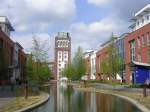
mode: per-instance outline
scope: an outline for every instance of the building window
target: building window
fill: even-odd
[[[138,62],[139,62],[143,61],[141,59],[141,55],[139,53],[138,55],[137,59],[138,57]]]
[[[137,42],[138,48],[140,48],[141,47],[140,38],[141,37],[138,37]]]
[[[137,26],[139,26],[139,21],[137,21]]]
[[[134,61],[135,59],[135,41],[134,40],[130,42],[130,48],[131,60]]]
[[[3,40],[0,39],[0,48],[3,48]]]
[[[147,46],[149,46],[150,44],[150,33],[148,31],[147,36]]]
[[[149,15],[145,18],[147,18],[148,21],[149,19]]]
[[[141,37],[142,41],[142,47],[145,47],[145,42],[144,35]]]
[[[142,19],[142,23],[144,23],[144,19]]]
[[[148,51],[148,63],[150,63],[150,48]]]
[[[67,57],[65,54],[64,58],[66,59]]]

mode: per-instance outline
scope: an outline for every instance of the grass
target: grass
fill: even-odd
[[[17,97],[16,99],[9,103],[7,105],[0,109],[0,112],[13,112],[22,108],[27,107],[40,101],[41,100],[41,96],[37,95],[39,96],[32,96],[28,97],[28,99],[23,98],[25,97]]]

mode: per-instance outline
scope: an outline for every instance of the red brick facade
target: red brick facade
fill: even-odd
[[[102,60],[104,60],[108,55],[108,49],[109,48],[105,47],[103,48],[98,51],[97,50],[96,57],[96,75],[103,73],[101,71],[101,64]]]
[[[134,61],[146,63],[148,63],[150,60],[149,54],[150,50],[150,24],[148,24],[139,29],[135,31],[130,33],[125,39],[125,66],[126,64],[125,71],[126,76],[125,74],[125,76],[126,82],[130,83],[131,81],[131,77],[132,73],[130,69],[130,65],[129,65],[131,61],[131,54],[130,49],[131,51],[131,44],[130,44],[133,40],[135,43],[135,56]]]
[[[5,60],[4,61],[7,68],[7,71],[5,68],[5,73],[7,74],[1,74],[1,79],[0,79],[1,81],[2,79],[4,83],[7,83],[11,74],[12,71],[10,71],[12,70],[8,68],[13,65],[13,55],[14,43],[1,29],[0,31],[0,41],[1,45],[0,45],[5,57]],[[3,82],[0,81],[0,82],[1,83]]]
[[[26,66],[25,68],[26,64],[26,55],[23,50],[23,49],[19,51],[19,63],[21,71],[21,75],[20,73],[21,77],[21,79],[23,82],[26,78]]]
[[[11,37],[8,37],[1,29],[0,32],[0,45],[2,50],[3,50],[5,56],[5,60],[7,67],[7,71],[6,69],[7,73],[6,74],[2,74],[0,75],[5,75],[0,77],[5,77],[5,79],[2,78],[0,82],[1,83],[3,79],[3,83],[5,80],[5,83],[8,83],[10,79],[10,78],[13,74],[14,66],[15,68],[14,63],[14,47],[15,43],[9,38]],[[17,68],[18,66],[21,70],[20,71],[21,80],[23,80],[25,77],[25,71],[26,57],[24,52],[23,49],[21,49],[19,50],[18,59],[18,64]]]
[[[86,74],[90,75],[91,73],[91,64],[90,60],[91,62],[90,58],[90,54],[88,57],[84,58],[86,69]]]

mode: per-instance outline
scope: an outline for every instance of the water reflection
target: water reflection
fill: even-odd
[[[139,110],[134,106],[130,103],[117,97],[116,97],[109,95],[93,92],[84,92],[78,91],[72,88],[72,86],[67,86],[53,83],[50,88],[50,99],[48,103],[47,103],[43,106],[33,111],[34,112],[142,112]]]

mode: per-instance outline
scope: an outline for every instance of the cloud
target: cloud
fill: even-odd
[[[53,25],[66,24],[73,21],[74,18],[76,14],[76,11],[75,0],[4,0],[6,1],[1,1],[0,8],[1,8],[0,13],[0,15],[4,15],[9,17],[9,18],[13,24],[16,30],[16,31],[20,32],[33,30],[31,31],[35,31],[34,30],[41,32],[39,31],[47,31],[49,27]]]
[[[96,6],[103,6],[111,3],[113,1],[111,0],[87,0],[89,4],[92,4]]]
[[[19,42],[23,47],[25,52],[28,53],[30,52],[33,44],[32,45],[33,39],[32,38],[34,37],[41,41],[41,42],[45,42],[46,40],[46,48],[50,49],[49,50],[48,55],[49,53],[49,60],[53,60],[54,56],[54,35],[51,35],[51,36],[47,33],[37,33],[35,34],[18,35],[13,35],[15,36],[11,38],[14,40],[15,43],[16,41]]]
[[[114,16],[109,16],[105,18],[104,19],[87,24],[83,22],[75,23],[71,25],[70,31],[72,35],[72,46],[73,46],[72,50],[73,54],[79,45],[80,46],[85,49],[83,50],[94,49],[98,49],[101,44],[110,38],[112,32],[118,36],[119,36],[123,33],[124,33],[128,31],[128,24],[125,24],[127,23],[123,21]]]
[[[150,3],[149,0],[87,0],[87,3],[90,4],[94,5],[94,6],[102,8],[106,8],[110,10],[110,13],[112,13],[116,15],[117,13],[118,18],[123,19],[127,21],[132,18],[133,15],[139,10],[141,9],[139,8],[143,8],[146,4]]]

